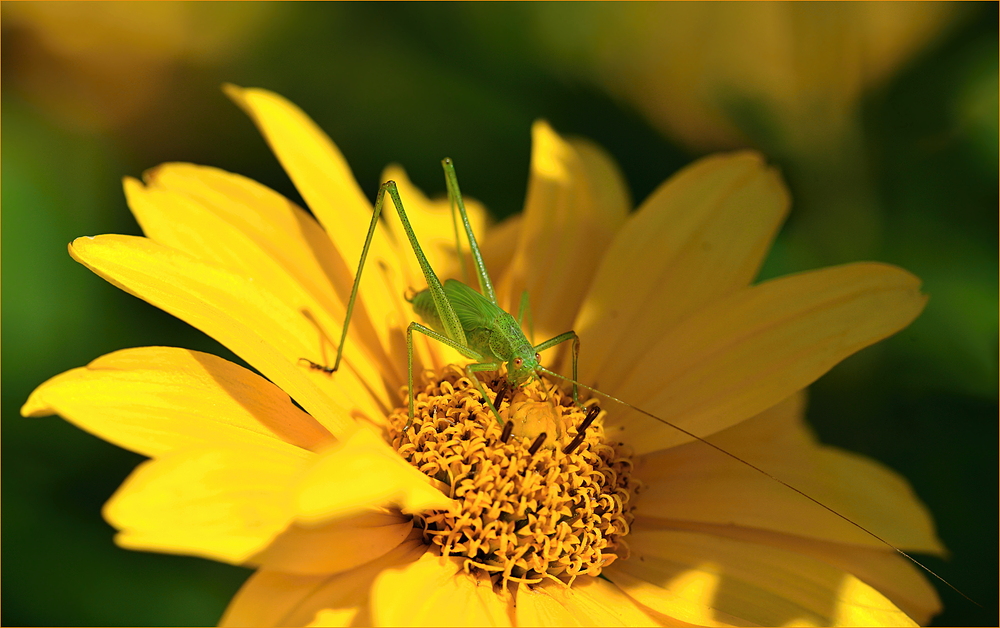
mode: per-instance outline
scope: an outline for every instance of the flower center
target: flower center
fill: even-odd
[[[583,409],[574,404],[571,397],[544,380],[532,382],[519,390],[499,395],[503,429],[461,367],[451,365],[415,395],[415,415],[412,425],[403,433],[409,415],[406,407],[395,410],[390,417],[390,442],[411,465],[443,484],[443,489],[460,504],[456,509],[425,512],[414,518],[427,543],[439,547],[442,555],[463,556],[465,571],[485,570],[497,585],[507,586],[511,581],[533,585],[549,578],[570,585],[578,575],[595,575],[617,558],[628,558],[628,549],[624,539],[632,519],[630,503],[638,483],[630,478],[632,464],[621,444],[606,441],[597,404],[591,399]],[[506,384],[499,378],[484,382],[492,399]]]

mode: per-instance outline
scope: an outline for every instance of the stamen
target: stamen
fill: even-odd
[[[538,450],[544,442],[547,437],[546,433],[542,431],[536,438],[528,450],[529,455],[534,455]]]
[[[511,436],[513,430],[514,424],[512,420],[508,420],[504,425],[503,430],[500,437],[500,442],[506,444]]]
[[[505,396],[508,391],[509,385],[505,381],[503,385],[497,393],[495,399],[493,403],[495,408],[498,412],[500,411],[502,402]]]
[[[594,405],[589,408],[585,418],[578,428],[578,433],[583,433],[596,419],[600,412],[600,406]]]
[[[583,441],[585,437],[585,433],[581,431],[574,438],[567,446],[563,448],[562,452],[567,455],[573,453],[576,449]]]
[[[592,424],[599,414],[600,410],[599,406],[595,405],[590,407],[585,418],[577,430],[577,434],[571,442],[562,450],[564,454],[571,454],[582,443],[585,438],[586,429]]]

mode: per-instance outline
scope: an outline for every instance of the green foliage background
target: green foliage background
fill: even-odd
[[[2,115],[2,472],[3,615],[5,625],[201,625],[214,623],[249,571],[195,558],[129,552],[118,548],[100,514],[102,504],[141,459],[55,418],[23,419],[17,411],[33,388],[50,377],[119,348],[171,344],[233,357],[209,338],[97,278],[69,258],[65,245],[80,234],[140,233],[125,204],[119,180],[168,160],[209,164],[252,177],[301,202],[298,195],[246,117],[220,93],[221,82],[270,88],[303,107],[338,144],[365,190],[376,191],[382,166],[399,161],[427,193],[444,193],[438,160],[449,155],[459,164],[463,190],[483,201],[498,218],[520,210],[526,188],[532,120],[544,116],[560,133],[589,136],[618,159],[637,202],[678,168],[698,157],[660,135],[628,106],[551,70],[525,22],[525,5],[350,4],[292,3],[278,6],[268,23],[223,64],[180,63],[170,71],[169,90],[138,118],[104,133],[75,130],[34,105],[21,72],[36,50],[4,23]],[[951,559],[926,559],[929,565],[983,605],[982,610],[943,588],[946,611],[935,620],[942,625],[997,625],[998,519],[997,348],[998,206],[997,3],[972,6],[962,22],[863,101],[865,173],[877,199],[884,237],[873,258],[900,265],[921,277],[931,302],[909,329],[841,364],[812,388],[809,417],[823,440],[877,458],[906,476],[933,512]],[[794,210],[764,270],[765,278],[847,261],[854,230],[792,156],[768,154],[787,174]],[[766,133],[754,139],[766,150]]]

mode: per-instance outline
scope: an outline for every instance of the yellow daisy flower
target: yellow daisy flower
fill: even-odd
[[[104,439],[148,456],[104,507],[122,547],[202,556],[258,568],[224,613],[225,625],[603,625],[720,624],[903,625],[926,622],[940,607],[935,591],[912,565],[869,536],[775,482],[661,423],[597,396],[580,409],[552,382],[511,392],[485,377],[513,432],[501,430],[463,374],[458,353],[422,338],[413,343],[423,382],[415,386],[418,417],[407,431],[405,327],[414,317],[404,295],[424,287],[419,267],[391,209],[372,245],[340,372],[328,376],[300,361],[331,362],[372,208],[336,147],[302,111],[272,92],[229,87],[226,92],[251,115],[308,205],[312,216],[266,187],[234,174],[190,164],[166,164],[124,183],[128,202],[147,237],[107,235],[74,240],[69,253],[100,276],[216,338],[261,374],[200,352],[162,346],[122,350],[53,378],[35,390],[21,411],[28,416],[59,415]],[[633,213],[621,176],[608,156],[589,142],[563,139],[543,122],[534,126],[530,184],[524,213],[487,231],[482,248],[502,305],[514,312],[523,289],[530,293],[535,334],[544,338],[573,328],[581,334],[580,380],[676,423],[753,462],[908,551],[943,553],[929,517],[904,480],[870,460],[818,444],[803,421],[804,388],[846,356],[907,326],[925,305],[917,277],[889,265],[859,262],[750,285],[790,204],[779,175],[753,152],[703,158],[670,178]],[[385,176],[395,180],[432,266],[459,272],[448,203],[425,198],[395,166]],[[469,202],[475,232],[484,231],[483,208]]]

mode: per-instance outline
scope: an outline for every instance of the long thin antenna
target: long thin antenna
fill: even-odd
[[[606,393],[539,366],[538,369],[547,374],[577,385],[656,420],[690,437],[739,462],[791,490],[862,531],[910,561],[951,589],[978,607],[983,608],[980,604],[916,559],[883,538],[834,509],[817,500],[801,490],[755,465],[695,434],[673,423]]]

